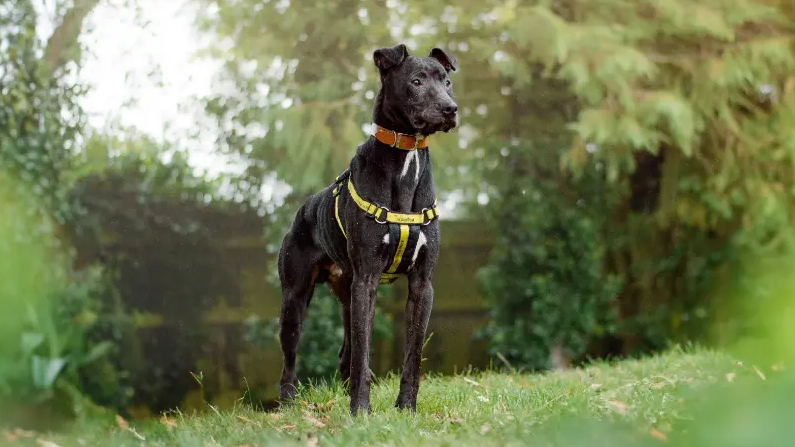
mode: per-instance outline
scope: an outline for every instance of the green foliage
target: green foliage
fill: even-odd
[[[745,255],[739,267],[730,272],[730,277],[718,288],[712,292],[713,300],[725,303],[725,312],[742,318],[725,318],[711,323],[710,332],[713,338],[730,347],[733,355],[746,359],[754,364],[768,364],[789,365],[795,358],[795,350],[791,344],[795,338],[795,328],[792,323],[795,319],[795,303],[792,299],[795,288],[792,272],[795,267],[795,255],[790,253],[785,255],[769,256]]]
[[[389,35],[386,28],[372,26],[374,34],[362,32],[368,22],[386,22],[388,10],[380,4],[365,5],[355,1],[337,2],[214,2],[220,9],[220,13],[203,15],[200,26],[218,36],[218,40],[233,38],[233,57],[225,56],[224,80],[234,85],[233,95],[223,94],[207,99],[207,112],[221,124],[223,150],[242,155],[252,163],[246,179],[259,186],[265,173],[274,172],[300,194],[318,189],[344,169],[364,134],[360,127],[369,121],[371,107],[365,97],[377,78],[377,70],[359,70],[366,62],[363,54]],[[229,50],[217,45],[206,50],[217,56],[229,54]],[[297,37],[295,30],[303,30]]]
[[[188,162],[188,154],[172,142],[159,143],[149,136],[133,129],[119,129],[112,135],[95,133],[88,139],[78,159],[79,163],[75,176],[80,179],[95,175],[102,179],[107,179],[113,175],[122,175],[130,185],[135,185],[141,200],[154,200],[160,196],[184,194],[185,199],[202,202],[223,201],[220,192],[221,181],[229,180],[221,176],[213,180],[198,174]]]
[[[64,306],[70,303],[76,315],[85,315],[83,320],[88,323],[83,333],[85,346],[101,346],[109,350],[106,356],[79,369],[74,380],[74,388],[93,403],[120,412],[132,403],[135,394],[129,362],[133,341],[136,334],[135,316],[122,301],[118,287],[118,272],[106,265],[99,269],[95,267],[86,270],[84,274],[91,274],[95,276],[93,292],[81,300],[79,294],[73,294],[72,300],[62,302]]]
[[[195,172],[188,162],[187,154],[171,142],[160,143],[145,135],[131,129],[124,129],[114,135],[94,134],[86,142],[84,149],[75,162],[74,181],[70,197],[86,211],[74,223],[79,231],[89,231],[96,238],[103,227],[112,226],[118,231],[146,231],[148,223],[179,235],[207,234],[208,230],[196,210],[201,209],[249,211],[254,204],[238,201],[222,191],[222,185],[230,180],[222,176],[212,180]]]
[[[778,241],[773,236],[790,230],[781,224],[792,216],[792,194],[784,186],[792,181],[789,134],[781,125],[787,126],[793,113],[791,72],[795,64],[791,26],[793,17],[784,16],[771,1],[743,2],[725,8],[725,2],[682,0],[642,4],[626,0],[613,0],[593,5],[572,0],[553,7],[516,5],[511,11],[518,17],[527,17],[543,26],[524,28],[528,47],[510,53],[504,65],[542,63],[558,79],[566,81],[579,100],[579,117],[570,125],[576,135],[566,161],[574,170],[583,165],[587,145],[596,145],[595,160],[605,163],[608,180],[620,183],[636,170],[636,152],[645,151],[665,156],[661,185],[663,201],[655,212],[663,229],[674,222],[685,222],[757,245]],[[733,235],[737,221],[746,221],[743,231]],[[540,32],[551,29],[556,31],[541,39]],[[512,29],[515,22],[504,23]],[[778,157],[766,155],[777,151]]]
[[[499,243],[482,278],[492,304],[492,350],[519,352],[511,359],[528,367],[544,366],[550,344],[563,343],[571,355],[581,355],[600,334],[618,336],[624,355],[658,349],[670,341],[701,338],[704,324],[719,316],[721,305],[707,295],[743,253],[772,253],[793,248],[795,139],[794,10],[788,1],[659,0],[640,2],[634,0],[501,2],[468,0],[454,4],[401,1],[362,5],[358,3],[205,2],[217,6],[202,17],[202,28],[220,38],[210,52],[228,58],[224,78],[236,93],[207,98],[206,109],[222,126],[221,150],[241,154],[252,163],[245,182],[256,187],[272,174],[292,187],[295,195],[282,210],[294,210],[294,201],[328,183],[345,165],[362,135],[357,127],[367,122],[376,76],[369,57],[373,48],[405,40],[412,49],[439,45],[458,54],[461,69],[454,77],[462,119],[458,145],[444,139],[444,150],[433,152],[440,191],[461,193],[469,217],[489,219]],[[590,199],[599,190],[604,200]]]
[[[216,12],[208,8],[200,13],[199,27],[213,36],[213,43],[206,52],[227,62],[220,79],[230,86],[205,99],[206,112],[217,121],[220,131],[219,146],[222,151],[241,156],[251,163],[243,179],[256,190],[272,174],[285,183],[299,196],[326,186],[347,166],[357,147],[367,136],[361,127],[371,122],[373,103],[379,80],[371,55],[376,48],[394,45],[393,31],[388,24],[402,24],[404,20],[389,2],[331,1],[260,2],[256,0],[230,1],[201,0],[201,4],[214,5]],[[456,156],[456,138],[447,136],[434,140],[434,162]],[[441,189],[452,184],[444,177],[439,177]],[[430,46],[415,50],[428,54]]]
[[[81,378],[97,367],[116,373],[107,367],[108,356],[115,348],[114,341],[91,338],[103,318],[101,299],[107,291],[106,273],[103,268],[89,266],[79,272],[73,269],[73,253],[63,235],[63,228],[79,219],[81,209],[69,194],[75,176],[75,149],[85,118],[77,102],[86,90],[72,78],[80,61],[68,56],[75,64],[53,66],[42,54],[56,57],[55,50],[43,44],[36,34],[38,16],[32,1],[16,0],[0,4],[0,159],[3,169],[0,187],[3,221],[0,225],[0,258],[2,277],[0,291],[0,397],[14,403],[52,405],[53,401],[65,396],[71,411],[82,405],[82,392],[91,395],[93,390],[85,387]],[[71,52],[72,36],[63,35],[52,41],[64,52]],[[79,24],[70,22],[71,32],[79,34]]]
[[[356,1],[289,2],[291,3],[247,1],[239,2],[201,1],[218,7],[218,13],[202,12],[198,25],[218,38],[206,52],[227,61],[221,79],[233,86],[204,99],[206,112],[217,121],[220,129],[219,146],[221,151],[240,156],[250,164],[239,182],[258,194],[263,183],[275,178],[287,184],[293,193],[285,205],[269,216],[271,223],[265,230],[265,237],[274,253],[294,214],[296,202],[307,194],[327,185],[347,166],[357,146],[367,137],[361,127],[370,123],[378,73],[372,62],[372,52],[380,46],[391,45],[390,30],[382,24],[390,22],[393,12],[384,3],[363,3]],[[339,306],[325,286],[317,288],[305,321],[298,350],[298,370],[301,380],[327,379],[337,373],[337,354],[343,335]],[[247,340],[263,346],[271,343],[278,332],[278,318],[262,321],[254,317],[249,321]],[[373,337],[391,338],[391,324],[378,309]],[[233,43],[231,54],[222,42],[228,39]]]
[[[488,265],[478,273],[490,306],[490,322],[480,335],[488,338],[490,355],[502,354],[514,367],[532,370],[550,368],[551,348],[560,347],[568,358],[581,358],[594,340],[617,333],[615,296],[621,289],[620,278],[604,272],[606,246],[603,235],[607,220],[604,212],[610,209],[610,194],[600,173],[593,169],[588,176],[576,181],[571,179],[562,185],[541,175],[507,177],[499,184],[500,190],[498,211],[491,218],[491,226],[499,236]],[[557,192],[567,187],[579,193],[576,197]]]
[[[64,173],[68,171],[72,160],[71,153],[84,120],[82,111],[77,104],[77,100],[84,92],[83,86],[63,80],[72,73],[64,71],[56,79],[49,74],[49,69],[39,56],[43,48],[36,34],[36,11],[30,1],[18,0],[3,6],[0,20],[0,98],[0,163],[18,177],[19,187],[31,189],[42,202],[58,223],[64,223],[74,211],[67,197],[69,185],[64,185]]]
[[[33,194],[21,195],[9,176],[3,176],[0,187],[4,213],[7,217],[0,226],[0,273],[0,316],[0,400],[13,403],[35,404],[40,403],[51,405],[53,400],[65,395],[73,406],[78,405],[80,400],[72,400],[71,390],[75,389],[90,396],[92,390],[81,387],[81,375],[102,364],[115,346],[111,341],[91,339],[90,335],[102,317],[100,299],[106,285],[103,281],[103,270],[95,268],[76,273],[67,269],[68,256],[52,247],[57,247],[51,232],[41,230],[49,228],[46,213],[27,214],[38,202]]]
[[[772,0],[734,2],[685,0],[642,2],[631,0],[580,1],[566,0],[557,2],[475,2],[432,6],[408,1],[408,16],[423,16],[427,23],[415,36],[423,44],[442,42],[454,51],[460,49],[461,70],[457,84],[464,125],[471,127],[467,144],[471,165],[463,187],[465,200],[473,205],[484,192],[491,198],[486,206],[470,206],[471,215],[501,219],[506,213],[504,198],[518,193],[516,188],[505,189],[505,181],[517,184],[550,180],[560,188],[542,190],[554,209],[564,209],[594,186],[590,181],[571,183],[567,176],[587,176],[598,166],[607,182],[604,189],[615,205],[592,212],[607,219],[593,231],[600,244],[602,274],[624,279],[614,305],[620,317],[616,328],[625,354],[661,348],[668,341],[703,336],[703,324],[719,314],[720,303],[709,302],[706,294],[720,278],[718,273],[738,258],[738,250],[760,253],[792,248],[794,198],[792,135],[795,56],[792,27],[795,14],[790,3]],[[527,256],[521,266],[508,257],[519,239],[513,233],[544,234],[545,246],[562,233],[549,232],[546,220],[515,218],[525,227],[494,226],[499,241],[486,280],[493,295],[517,280],[517,271],[534,272],[537,268]],[[588,258],[585,245],[574,242],[568,262],[575,264]],[[501,265],[512,265],[515,269],[497,282]],[[491,295],[492,303],[512,302],[513,296]],[[537,315],[523,323],[529,328],[543,322],[543,316]],[[558,204],[553,197],[563,193],[572,196]],[[526,316],[535,300],[525,301]],[[535,171],[536,164],[546,166],[542,173]]]
[[[46,334],[53,334],[56,329],[44,326],[50,323],[53,309],[50,298],[64,280],[60,254],[53,250],[52,234],[45,231],[36,231],[32,229],[51,225],[34,207],[37,202],[32,194],[22,195],[20,189],[14,186],[13,177],[4,174],[0,178],[0,190],[5,218],[0,225],[0,271],[3,276],[0,280],[0,303],[3,307],[0,317],[0,355],[4,358],[0,363],[0,394],[8,398],[19,390],[20,384],[27,384],[33,387],[32,362],[33,351]],[[36,336],[24,336],[35,322],[41,331]],[[44,320],[39,320],[40,314]]]
[[[188,163],[186,154],[170,142],[157,142],[130,129],[111,135],[95,134],[87,141],[79,162],[80,174],[71,194],[85,211],[72,230],[75,242],[84,257],[100,257],[113,273],[112,290],[105,294],[103,301],[112,316],[92,336],[112,340],[118,344],[124,354],[112,357],[110,366],[81,378],[97,402],[124,412],[130,404],[158,412],[179,406],[196,384],[189,371],[200,371],[199,362],[205,352],[195,347],[206,345],[211,327],[199,323],[224,296],[228,306],[240,307],[241,287],[237,259],[230,259],[227,251],[218,241],[218,234],[230,234],[225,224],[234,222],[233,230],[261,230],[263,222],[250,203],[240,202],[223,189],[225,177],[210,180],[196,172]],[[143,323],[162,317],[165,323],[148,326]]]
[[[32,384],[44,399],[50,398],[58,380],[78,387],[78,391],[91,398],[94,389],[81,387],[82,376],[90,373],[92,369],[103,364],[116,346],[112,339],[97,340],[90,337],[96,331],[102,318],[106,317],[103,312],[101,298],[106,286],[103,269],[91,268],[81,272],[59,289],[51,299],[54,304],[54,310],[51,315],[30,313],[30,330],[22,335],[24,349],[23,354],[30,357]]]

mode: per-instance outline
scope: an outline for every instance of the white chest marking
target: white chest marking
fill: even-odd
[[[403,179],[407,174],[413,159],[416,162],[415,181],[418,181],[420,169],[420,161],[419,154],[417,150],[412,150],[407,154],[405,158],[403,167],[400,175],[400,179]]]

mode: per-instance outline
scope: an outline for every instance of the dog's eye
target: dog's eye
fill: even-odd
[[[449,87],[451,86],[451,82],[448,78],[448,80],[446,80],[446,86]]]
[[[411,81],[412,85],[416,86],[420,86],[422,84],[420,80],[418,79],[414,79]]]

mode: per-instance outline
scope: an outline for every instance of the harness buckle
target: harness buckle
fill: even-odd
[[[422,226],[426,226],[428,225],[434,220],[438,217],[438,215],[434,210],[434,216],[433,218],[429,218],[427,212],[436,208],[434,205],[433,207],[427,208],[422,208],[421,212],[423,216],[423,221]]]
[[[346,181],[350,174],[350,173],[349,169],[345,169],[342,173],[335,178],[335,184],[339,185]]]
[[[372,213],[367,213],[368,216],[372,217],[375,222],[382,225],[386,223],[387,223],[386,216],[389,212],[389,208],[388,208],[384,206],[375,205],[375,211],[374,209]],[[384,220],[378,220],[377,213],[378,215],[378,211],[382,211],[383,217]]]
[[[383,212],[383,221],[378,220],[376,216],[375,211],[372,215],[372,218],[373,216],[375,222],[379,224],[386,224],[387,222],[387,214],[389,213],[389,209],[388,208],[384,206],[380,206],[376,205],[376,210],[382,210]]]

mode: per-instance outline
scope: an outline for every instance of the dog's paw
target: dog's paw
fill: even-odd
[[[281,386],[280,390],[279,405],[288,405],[294,401],[297,390],[295,386],[291,384],[286,384]]]
[[[408,402],[406,398],[405,400],[399,396],[394,405],[398,410],[402,411],[407,410],[413,413],[416,412],[416,403]]]
[[[369,403],[356,405],[352,402],[350,410],[353,417],[361,415],[365,415],[371,413],[371,407]]]

